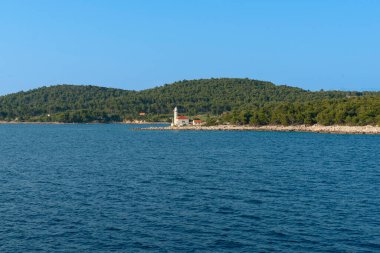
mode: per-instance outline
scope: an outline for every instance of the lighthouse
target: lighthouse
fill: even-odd
[[[174,117],[173,119],[172,126],[182,126],[189,125],[189,118],[185,116],[178,116],[178,110],[176,106],[173,111],[174,113]]]
[[[178,110],[176,106],[174,109],[174,124],[177,125]]]
[[[177,122],[178,110],[176,106],[173,111],[174,112],[174,116],[172,124],[172,126],[176,126],[177,124]]]

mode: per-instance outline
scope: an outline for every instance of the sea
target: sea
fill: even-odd
[[[142,131],[137,129],[146,126],[118,124],[91,124],[44,125],[14,124],[0,126],[0,253],[33,252],[380,252],[380,135],[329,134],[284,132],[224,131]]]

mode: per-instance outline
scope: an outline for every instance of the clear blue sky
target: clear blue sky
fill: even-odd
[[[130,89],[143,89],[183,79],[218,77],[246,77],[271,81],[278,84],[286,84],[312,90],[327,89],[362,90],[380,90],[380,1],[374,0],[287,0],[193,0],[189,1],[181,0],[35,0],[0,0],[0,94],[35,88],[40,86],[66,83],[73,84],[89,84]]]

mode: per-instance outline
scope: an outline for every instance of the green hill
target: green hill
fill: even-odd
[[[79,122],[118,122],[126,118],[133,119],[141,118],[138,112],[146,112],[145,120],[168,120],[174,106],[178,106],[180,112],[188,115],[209,114],[210,122],[232,122],[238,124],[272,124],[296,124],[320,122],[326,124],[374,124],[379,123],[379,107],[380,92],[361,92],[327,91],[313,92],[289,86],[277,86],[269,82],[247,79],[220,78],[214,79],[186,80],[142,91],[132,91],[92,86],[60,85],[41,88],[25,92],[21,92],[0,97],[0,120]],[[336,110],[347,110],[347,113],[341,112],[343,119],[336,120]],[[325,120],[321,115],[326,114],[335,115],[333,120]],[[362,111],[368,112],[364,119],[357,119]],[[291,115],[280,120],[278,114]],[[304,111],[309,111],[308,116],[303,115]],[[260,116],[264,120],[257,120]],[[298,115],[291,117],[292,113]]]

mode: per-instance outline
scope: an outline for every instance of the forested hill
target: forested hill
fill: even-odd
[[[192,115],[219,115],[228,113],[247,112],[251,115],[260,110],[275,110],[278,106],[313,105],[314,118],[325,109],[327,104],[358,104],[359,107],[350,112],[350,120],[357,114],[356,110],[364,106],[371,107],[366,109],[371,111],[365,122],[375,125],[378,116],[380,92],[360,92],[326,91],[313,92],[289,86],[277,86],[269,82],[247,79],[238,79],[223,78],[215,79],[186,80],[142,91],[132,91],[91,86],[61,85],[41,88],[25,92],[21,92],[0,97],[0,120],[80,122],[100,122],[121,121],[126,118],[131,119],[138,119],[140,111],[146,113],[145,120],[168,120],[174,106],[178,106],[181,113]],[[249,123],[250,117],[240,120],[235,119],[236,123]],[[273,123],[270,118],[261,122]],[[289,123],[304,123],[299,121]],[[365,124],[358,122],[352,124]]]

